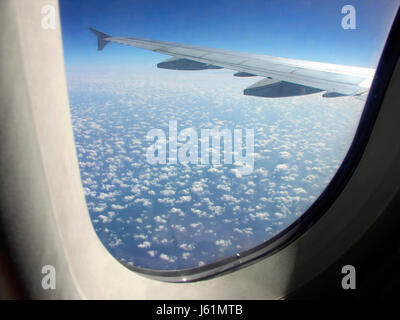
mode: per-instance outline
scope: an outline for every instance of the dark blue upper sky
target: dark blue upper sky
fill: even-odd
[[[115,0],[60,0],[64,47],[67,69],[82,71],[81,67],[97,69],[101,65],[118,65],[153,64],[169,57],[147,51],[114,44],[109,44],[103,52],[97,52],[96,38],[86,29],[90,26],[112,35],[137,37],[168,41],[284,57],[367,67],[375,67],[389,28],[400,0],[324,0],[279,0],[264,1],[258,0],[200,0]],[[352,4],[356,9],[357,30],[344,30],[341,26],[342,17],[341,8],[347,4]]]

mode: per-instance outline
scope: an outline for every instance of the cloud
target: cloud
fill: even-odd
[[[170,256],[164,253],[163,253],[159,255],[161,256],[160,257],[161,259],[170,263],[174,263],[177,259],[177,257],[175,256]]]
[[[192,244],[182,243],[184,244],[180,244],[179,247],[184,250],[187,251],[191,251],[195,249],[195,246]]]
[[[146,207],[150,207],[152,204],[152,202],[148,199],[143,198],[139,198],[135,200],[134,203],[141,203],[142,205],[142,206]]]
[[[173,214],[178,214],[178,216],[185,216],[185,214],[181,209],[173,207],[174,208],[171,208],[169,212]]]
[[[278,171],[287,171],[289,170],[289,166],[286,164],[280,164],[276,166],[275,170]]]
[[[160,216],[155,216],[154,219],[157,223],[165,223],[163,224],[167,223],[167,220],[164,219]]]
[[[151,244],[149,241],[145,241],[141,243],[142,244],[136,245],[140,248],[148,248],[152,245]]]
[[[221,239],[220,240],[216,240],[216,242],[215,242],[217,246],[226,247],[228,247],[232,245],[232,244],[231,240],[227,240]]]
[[[139,77],[134,74],[123,80],[113,76],[76,79],[71,92],[71,112],[84,192],[91,218],[100,237],[112,254],[141,266],[142,261],[148,267],[161,262],[162,268],[183,268],[206,264],[235,250],[245,250],[282,230],[302,214],[312,204],[332,178],[348,149],[363,105],[348,98],[324,99],[317,95],[277,99],[250,98],[242,95],[243,82],[255,82],[251,78],[238,81],[229,74],[214,74],[166,73],[161,77],[158,69],[154,76]],[[144,156],[148,146],[144,137],[150,129],[161,128],[167,132],[170,118],[177,120],[179,129],[190,128],[251,128],[255,131],[254,170],[250,175],[242,175],[241,167],[227,164],[213,166],[191,165],[149,165]],[[207,254],[202,254],[203,242],[207,243]],[[144,248],[134,255],[131,248]]]

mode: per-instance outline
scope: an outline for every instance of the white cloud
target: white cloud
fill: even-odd
[[[145,241],[138,245],[139,248],[148,248],[152,245],[151,244],[149,241]]]
[[[178,258],[174,256],[170,256],[166,254],[162,253],[161,255],[160,253],[160,257],[161,259],[171,263],[175,262],[177,259]]]

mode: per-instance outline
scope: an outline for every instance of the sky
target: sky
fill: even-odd
[[[400,0],[345,0],[303,0],[299,1],[279,0],[264,1],[256,0],[237,1],[233,0],[205,0],[199,1],[189,0],[118,0],[114,1],[102,0],[60,0],[60,9],[65,57],[68,73],[118,69],[129,72],[150,69],[168,56],[135,48],[110,43],[102,52],[97,52],[96,38],[87,28],[92,27],[111,35],[153,39],[261,54],[291,58],[375,68],[392,20]],[[344,16],[341,12],[342,6],[352,4],[356,10],[356,30],[344,30],[341,25],[341,21]]]

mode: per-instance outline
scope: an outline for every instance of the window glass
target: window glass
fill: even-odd
[[[197,267],[244,252],[270,239],[290,225],[308,209],[324,190],[341,164],[354,137],[365,102],[365,93],[368,89],[368,78],[363,84],[366,89],[355,96],[348,95],[351,86],[341,87],[337,84],[338,92],[327,92],[326,86],[345,81],[329,68],[321,71],[318,64],[287,65],[287,61],[251,56],[234,56],[237,52],[366,68],[372,77],[399,2],[395,1],[336,1],[155,1],[87,1],[60,0],[65,58],[72,120],[82,182],[91,219],[101,241],[116,259],[127,265],[159,270],[173,270]],[[172,57],[152,47],[147,50],[111,42],[98,52],[98,40],[88,26],[114,37],[136,37],[233,51],[232,55],[224,55],[222,68],[216,68],[212,63],[190,60],[170,60],[156,68],[157,64]],[[352,68],[343,68],[347,83],[360,84],[360,77]],[[271,80],[263,90],[250,86],[263,79]],[[219,60],[219,51],[203,53],[203,57]],[[247,64],[256,72],[256,76],[236,66]],[[191,55],[198,54],[182,47],[173,52]],[[267,63],[271,74],[259,74]],[[290,95],[281,97],[270,97],[272,88],[275,95]],[[175,70],[184,68],[205,70]]]

